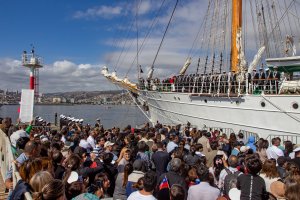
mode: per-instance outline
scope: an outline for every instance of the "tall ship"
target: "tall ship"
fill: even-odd
[[[271,135],[296,136],[300,134],[300,56],[297,56],[297,48],[299,47],[300,19],[298,14],[299,2],[292,0],[283,1],[273,0],[210,0],[206,1],[207,10],[202,15],[203,21],[198,21],[199,25],[189,28],[196,29],[200,25],[191,48],[184,61],[177,66],[182,66],[177,73],[173,72],[167,77],[160,77],[156,69],[155,59],[160,56],[159,52],[161,45],[166,45],[165,40],[170,33],[168,29],[174,22],[179,1],[176,1],[153,62],[145,78],[140,72],[141,68],[137,61],[137,76],[136,81],[130,81],[129,77],[119,78],[114,70],[111,74],[106,66],[101,70],[104,77],[115,84],[130,91],[134,100],[149,120],[154,124],[158,122],[165,124],[183,124],[190,123],[198,128],[209,127],[218,127],[226,129],[230,128],[237,133],[241,131],[258,134],[257,136],[266,138]],[[141,48],[137,48],[136,60],[141,56]]]

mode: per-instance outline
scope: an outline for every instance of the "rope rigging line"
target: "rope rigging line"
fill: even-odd
[[[118,71],[117,70],[121,64],[119,65],[118,65],[120,61],[122,55],[126,46],[129,36],[129,35],[132,31],[135,23],[134,24],[135,20],[132,20],[132,22],[130,28],[128,30],[126,39],[123,46],[121,54],[119,54],[119,57],[116,65],[116,69],[114,69],[114,71]],[[121,61],[121,63],[123,63],[128,53],[128,51],[133,45],[134,42],[133,39],[127,48],[127,50]],[[139,4],[138,6],[138,10],[140,8],[141,4]]]
[[[154,65],[156,60],[161,47],[166,34],[172,19],[175,12],[176,8],[178,4],[178,1],[180,0],[176,0],[176,3],[172,12],[172,14],[170,18],[167,26],[162,39],[160,43],[159,47],[154,59],[152,64],[151,69],[154,69]]]
[[[158,17],[160,12],[161,14],[161,10],[165,2],[165,0],[163,0],[161,5],[160,6],[159,10],[156,13],[154,19],[153,19],[149,29],[148,30],[145,37],[144,38],[139,48],[138,53],[139,54],[140,54],[144,47],[144,45],[146,41],[149,37],[149,36],[152,31],[154,26],[158,21]],[[129,76],[128,75],[131,70],[133,66],[136,61],[137,58],[136,55],[132,62],[128,70],[127,71],[125,76]]]
[[[284,19],[285,15],[289,12],[288,11],[292,5],[293,1],[294,2],[296,1],[295,0],[291,1],[291,2],[280,18],[278,22],[274,25],[273,29],[267,34],[268,36],[274,31],[277,26],[279,26],[280,22]],[[284,25],[285,27],[285,23],[283,23]]]

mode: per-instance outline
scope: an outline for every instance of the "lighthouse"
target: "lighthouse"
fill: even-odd
[[[29,87],[29,89],[34,90],[34,94],[35,102],[39,96],[39,69],[43,67],[42,58],[35,54],[35,50],[33,46],[32,49],[30,53],[27,53],[27,51],[23,51],[22,58],[22,65],[25,67],[29,68],[30,72]]]

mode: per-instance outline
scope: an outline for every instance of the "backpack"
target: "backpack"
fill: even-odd
[[[225,195],[229,195],[228,194],[230,190],[230,189],[235,188],[236,188],[237,182],[237,180],[238,176],[243,172],[237,171],[233,173],[228,169],[226,167],[225,170],[227,173],[227,174],[224,180],[224,188],[223,192]]]

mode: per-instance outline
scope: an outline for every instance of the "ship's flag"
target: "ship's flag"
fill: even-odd
[[[166,189],[164,188],[169,189],[170,188],[169,185],[167,177],[165,175],[165,177],[161,183],[159,187],[159,190]]]

